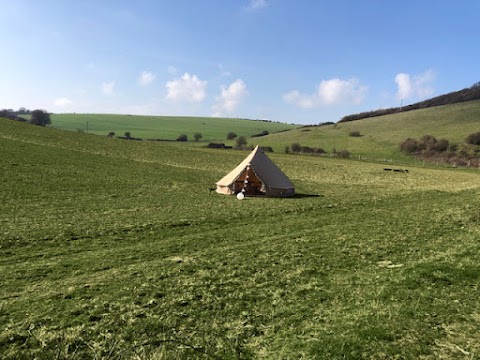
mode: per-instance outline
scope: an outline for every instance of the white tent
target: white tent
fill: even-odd
[[[294,186],[288,178],[267,156],[259,146],[256,146],[254,150],[232,171],[216,183],[217,187],[217,193],[230,195],[242,192],[248,195],[264,195],[272,197],[283,197],[290,196],[295,194]]]

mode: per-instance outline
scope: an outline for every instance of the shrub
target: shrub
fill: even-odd
[[[229,132],[227,135],[227,140],[232,140],[236,138],[237,138],[237,134],[233,132]]]
[[[111,131],[112,132],[108,132],[110,133],[106,136],[110,137],[110,138],[115,136],[115,132]]]
[[[421,141],[420,146],[422,150],[432,150],[436,143],[437,143],[437,139],[434,136],[430,135],[424,135],[421,139]]]
[[[44,126],[51,124],[50,114],[47,111],[43,110],[35,110],[31,112],[31,118],[30,123],[35,125]]]
[[[416,153],[419,149],[419,145],[417,140],[411,138],[407,138],[405,141],[400,144],[400,148],[402,152],[409,153],[409,154]]]
[[[286,154],[290,153],[290,148],[287,144],[284,149],[284,151]]]
[[[350,153],[348,150],[340,150],[337,154],[338,157],[345,158],[349,158],[351,154]]]
[[[475,146],[471,144],[460,144],[458,148],[457,153],[458,155],[464,158],[471,159],[475,157],[476,155],[476,146]]]
[[[476,145],[480,145],[480,132],[476,132],[478,133],[473,133],[468,135],[466,139],[466,142],[469,144]]]
[[[188,141],[188,136],[186,134],[182,134],[175,140],[177,141],[184,142]]]
[[[257,134],[252,135],[252,137],[260,137],[268,135],[270,133],[266,130],[263,131]]]
[[[124,137],[127,139],[130,139],[131,137],[131,133],[127,131],[127,132],[124,133]]]
[[[301,152],[304,153],[313,153],[314,151],[314,149],[310,147],[306,146],[302,146],[304,147],[301,147]]]
[[[432,150],[436,152],[444,152],[448,150],[449,148],[449,141],[445,139],[442,139],[438,141],[431,147],[431,151]]]
[[[203,137],[201,133],[198,132],[194,134],[194,138],[197,143],[202,137]]]
[[[247,140],[246,140],[245,136],[241,136],[236,139],[236,144],[237,148],[241,148],[247,144]]]
[[[293,143],[291,146],[291,151],[293,152],[297,152],[297,153],[302,151],[302,148],[300,144],[298,143]]]
[[[354,137],[360,137],[361,135],[360,131],[351,131],[349,134],[349,136]]]

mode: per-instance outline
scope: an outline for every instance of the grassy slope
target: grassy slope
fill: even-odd
[[[480,352],[480,321],[478,256],[480,229],[480,176],[476,171],[414,168],[407,174],[385,173],[380,165],[316,157],[274,154],[270,157],[289,175],[301,193],[322,195],[289,199],[248,198],[241,202],[232,197],[209,194],[208,187],[244,158],[245,152],[211,150],[181,146],[175,143],[129,142],[35,127],[0,119],[0,230],[0,353],[7,358],[229,358],[312,359],[405,358],[444,359],[472,357]]]
[[[405,161],[409,159],[398,151],[399,144],[408,137],[419,138],[427,134],[433,135],[438,138],[445,138],[454,143],[463,142],[468,134],[480,131],[480,101],[473,101],[463,103],[420,110],[344,123],[327,126],[297,129],[287,133],[274,134],[261,139],[260,144],[272,144],[277,151],[283,151],[284,145],[289,145],[293,142],[298,142],[302,145],[324,148],[327,152],[331,152],[334,147],[338,150],[347,149],[354,155],[360,155],[378,158],[382,157]],[[358,138],[347,136],[353,130],[360,131],[363,136]]]
[[[188,117],[145,116],[127,115],[92,114],[53,114],[52,119],[52,125],[57,128],[75,131],[79,130],[86,131],[88,121],[88,132],[99,135],[106,135],[113,130],[118,136],[122,136],[125,132],[129,131],[133,137],[146,138],[176,139],[181,134],[186,134],[192,140],[195,133],[199,132],[204,136],[201,141],[225,140],[227,133],[232,131],[241,136],[250,136],[265,130],[273,132],[295,128],[295,125],[259,121],[236,119]]]

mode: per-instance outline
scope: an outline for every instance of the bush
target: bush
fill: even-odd
[[[241,148],[247,144],[247,140],[246,140],[245,136],[241,136],[237,138],[236,143],[237,148]]]
[[[301,148],[301,152],[304,153],[314,153],[315,150],[313,148],[306,146],[304,146]]]
[[[348,150],[340,150],[337,154],[338,157],[345,158],[349,158],[351,154],[350,153]]]
[[[131,133],[127,131],[127,132],[124,133],[124,137],[127,139],[130,139],[131,137]]]
[[[476,146],[475,146],[471,144],[460,144],[460,145],[458,148],[457,153],[460,157],[468,159],[471,159],[475,157],[476,155]]]
[[[188,136],[186,134],[182,134],[175,140],[177,141],[184,142],[188,141]]]
[[[47,111],[43,110],[35,110],[31,112],[31,118],[30,123],[35,125],[44,126],[51,124],[50,114]]]
[[[354,137],[360,137],[361,135],[360,131],[351,131],[349,134],[349,136]]]
[[[197,143],[202,137],[203,137],[201,133],[198,132],[194,134],[194,138]]]
[[[108,133],[110,134],[106,135],[111,138],[115,136],[115,132],[112,131]]]
[[[444,152],[448,150],[450,145],[448,140],[444,139],[442,139],[438,141],[431,147],[431,151],[432,150],[436,152]]]
[[[252,137],[260,137],[268,135],[270,133],[266,130],[263,131],[257,134],[252,135]]]
[[[468,135],[466,139],[466,142],[469,144],[476,145],[480,145],[480,132],[476,132],[478,133],[473,133]]]
[[[409,138],[408,137],[405,141],[400,144],[400,148],[401,150],[402,151],[409,154],[416,153],[419,149],[419,145],[417,140]]]
[[[293,143],[291,146],[291,151],[294,152],[298,153],[302,151],[302,148],[300,144],[298,143]]]
[[[284,149],[284,152],[287,154],[291,153],[290,152],[290,148],[287,144]]]
[[[229,132],[227,135],[227,140],[232,140],[236,138],[237,138],[237,134],[233,132]]]

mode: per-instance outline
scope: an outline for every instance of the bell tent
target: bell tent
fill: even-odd
[[[272,162],[258,145],[257,145],[253,151],[233,170],[216,183],[217,187],[217,193],[229,195],[237,194],[242,192],[246,195],[265,195],[271,197],[284,197],[291,196],[295,194],[294,186],[285,174]]]

